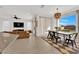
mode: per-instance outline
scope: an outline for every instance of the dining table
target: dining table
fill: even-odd
[[[49,29],[48,34],[47,38],[50,34],[52,38],[54,36],[57,34],[57,36],[61,36],[62,34],[63,37],[64,42],[66,38],[66,37],[71,38],[71,35],[77,32],[72,31],[74,32],[61,31],[58,31],[50,30]],[[52,32],[52,36],[51,34]]]

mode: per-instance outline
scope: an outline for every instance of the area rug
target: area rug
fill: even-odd
[[[64,46],[63,44],[59,43],[56,44],[56,43],[49,39],[43,38],[42,36],[42,39],[48,43],[53,47],[55,48],[63,54],[78,54],[79,52],[79,45],[77,45],[77,48],[75,47],[72,48],[71,46]]]

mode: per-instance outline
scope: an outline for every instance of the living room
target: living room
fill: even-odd
[[[52,39],[46,37],[48,36],[49,33],[49,31],[52,31],[52,30],[58,30],[58,31],[61,31],[61,32],[64,31],[64,32],[68,32],[69,35],[71,35],[71,34],[69,34],[70,32],[78,32],[79,27],[78,27],[78,22],[79,22],[79,20],[78,20],[79,18],[78,15],[79,15],[79,10],[78,10],[79,5],[1,5],[1,7],[0,7],[0,18],[1,20],[0,20],[0,31],[2,33],[1,36],[2,37],[2,34],[3,34],[3,36],[5,36],[5,38],[3,37],[4,38],[4,41],[8,42],[5,39],[5,38],[8,38],[9,40],[11,40],[13,44],[11,44],[11,45],[9,44],[11,42],[7,43],[7,45],[6,44],[4,44],[4,48],[7,46],[8,46],[6,49],[2,49],[1,53],[4,53],[5,54],[6,53],[6,54],[9,53],[10,54],[11,53],[11,54],[17,54],[18,52],[19,54],[24,54],[25,53],[25,54],[28,54],[28,53],[36,53],[36,54],[40,54],[41,53],[41,54],[44,54],[45,53],[45,54],[52,54],[53,53],[53,54],[61,54],[61,53],[65,53],[66,54],[66,53],[79,53],[79,52],[77,52],[78,50],[74,52],[74,50],[70,48],[72,48],[72,46],[69,47],[66,47],[67,49],[65,49],[60,47],[58,48],[58,45],[53,43],[56,46],[53,46],[53,47],[50,45],[50,42],[53,42],[51,41]],[[59,21],[58,18],[56,20],[55,18],[54,15],[56,13],[58,12],[58,13],[61,13],[62,14],[61,17],[59,17]],[[0,42],[1,46],[3,45],[2,40],[1,43]],[[60,29],[56,29],[56,27],[60,28]],[[9,39],[8,36],[13,39]],[[79,40],[77,39],[77,43],[79,42]],[[70,22],[73,20],[73,22],[71,23]],[[67,51],[67,49],[71,49]],[[14,39],[16,38],[16,40],[13,40]],[[60,40],[63,40],[64,38]],[[45,41],[47,39],[47,42]],[[11,46],[8,46],[8,44]],[[61,51],[59,49],[61,49]],[[64,49],[63,51],[62,49]],[[58,20],[58,23],[57,20]],[[67,33],[65,34],[66,35]],[[72,26],[72,25],[74,25]],[[61,36],[63,36],[61,35]],[[13,37],[15,37],[13,38]],[[43,45],[41,46],[41,45]],[[60,16],[60,15],[59,15]],[[64,20],[63,20],[64,19]],[[70,21],[69,21],[70,20]],[[71,26],[70,25],[71,25]],[[58,32],[59,33],[59,32]],[[4,34],[3,34],[4,33]],[[61,34],[61,33],[60,33]],[[10,35],[10,36],[9,36]],[[12,35],[13,35],[13,36]],[[15,36],[16,35],[16,36]],[[53,35],[52,35],[53,36]],[[12,36],[12,37],[11,36]],[[17,37],[17,38],[16,37]],[[13,40],[13,41],[12,41]],[[14,42],[15,41],[15,42]],[[49,41],[50,41],[50,42]],[[40,44],[41,43],[41,44]],[[60,44],[61,45],[61,44]],[[2,47],[1,47],[2,48]],[[52,47],[52,48],[51,47]],[[57,48],[58,48],[58,49]],[[76,49],[76,48],[75,48]]]
[[[51,58],[60,59],[78,59],[79,49],[79,35],[77,35],[76,40],[70,40],[73,39],[74,35],[72,37],[72,33],[75,32],[75,34],[78,34],[79,30],[79,10],[79,0],[0,0],[0,54],[1,52],[0,57],[2,59],[53,59]],[[26,37],[27,35],[28,32],[29,37]],[[58,15],[60,16],[55,16]],[[20,37],[22,38],[17,38]],[[56,36],[55,34],[56,32]],[[76,45],[75,43],[76,41]],[[65,39],[67,40],[64,40]]]

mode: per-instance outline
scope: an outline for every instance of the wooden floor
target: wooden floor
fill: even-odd
[[[6,48],[3,52],[3,54],[61,54],[61,52],[60,52],[55,48],[53,47],[45,41],[43,39],[39,38],[36,37],[32,35],[29,39],[17,39],[13,44]]]

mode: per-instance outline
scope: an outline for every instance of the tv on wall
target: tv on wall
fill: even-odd
[[[24,27],[24,23],[22,22],[14,22],[13,25],[15,27]]]

